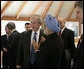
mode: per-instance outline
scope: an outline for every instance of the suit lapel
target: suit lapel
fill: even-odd
[[[66,28],[65,28],[62,33],[61,36],[65,36],[64,35],[66,31]]]
[[[30,55],[30,51],[31,41],[31,37],[32,31],[30,31],[32,30],[28,31],[26,37],[25,36],[26,39],[26,43],[25,41],[27,48],[27,49],[29,52]]]
[[[5,34],[4,38],[6,39],[7,42],[7,36]]]

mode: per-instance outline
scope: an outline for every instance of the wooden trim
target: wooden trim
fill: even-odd
[[[54,1],[49,1],[49,2],[42,15],[43,20],[45,16],[51,6],[53,2]]]
[[[74,7],[72,7],[69,13],[67,18],[69,19],[69,17],[70,19],[74,11]]]
[[[65,19],[65,21],[70,21],[75,22],[79,22],[79,20],[77,19],[67,18],[69,19]]]
[[[79,22],[79,36],[81,36],[81,24]]]
[[[40,1],[40,4],[39,2],[33,11],[30,16],[34,15],[39,8],[40,8],[44,1]]]
[[[3,14],[8,7],[13,1],[8,1],[4,6],[1,11],[1,16],[2,18]]]
[[[19,11],[17,13],[16,18],[18,19],[20,15],[20,14],[24,8],[27,3],[27,1],[24,1],[19,9]]]
[[[30,17],[20,17],[17,19],[16,17],[12,16],[4,16],[0,19],[3,20],[9,20],[20,21],[29,21],[30,19]]]
[[[0,19],[3,20],[10,20],[23,21],[29,21],[30,19],[30,17],[19,17],[18,19],[14,16],[4,16]],[[78,22],[78,20],[77,19],[73,19],[69,18],[71,19],[65,19],[65,21],[69,21]]]
[[[3,55],[3,51],[1,51],[1,65],[3,65],[3,59],[2,61]]]
[[[59,13],[63,4],[63,1],[61,1],[59,5],[58,10],[56,12],[56,18],[58,18]]]
[[[1,36],[2,34],[2,19],[1,21]]]

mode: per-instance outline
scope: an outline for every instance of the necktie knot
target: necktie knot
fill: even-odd
[[[37,32],[34,32],[34,35],[37,35]]]
[[[62,29],[60,31],[62,34]]]
[[[34,37],[33,38],[36,42],[36,38],[37,32],[34,32]]]

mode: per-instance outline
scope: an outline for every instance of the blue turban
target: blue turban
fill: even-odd
[[[48,29],[54,32],[60,32],[60,25],[58,20],[54,17],[50,15],[47,15],[45,18],[45,24]]]

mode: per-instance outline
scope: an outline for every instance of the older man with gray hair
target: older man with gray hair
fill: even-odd
[[[42,25],[42,20],[40,16],[38,15],[34,15],[30,18],[31,24],[30,25],[32,29],[21,34],[21,37],[19,45],[19,49],[17,59],[17,64],[16,68],[35,68],[35,62],[36,60],[34,55],[35,51],[32,44],[33,38],[37,43],[38,45],[40,42],[41,36],[43,35],[43,31],[40,29],[41,23]]]

